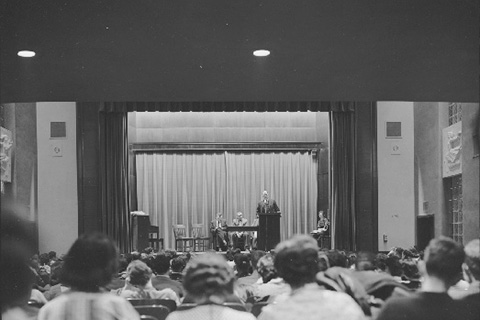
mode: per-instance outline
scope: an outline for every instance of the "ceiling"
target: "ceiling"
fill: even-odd
[[[108,0],[72,1],[5,0],[1,2],[0,102],[67,101],[317,101],[348,100],[365,101],[394,100],[479,102],[479,1],[406,0],[402,1],[276,0],[265,1],[243,0],[150,0],[120,1]],[[267,48],[273,53],[267,58],[253,57],[252,50]],[[16,55],[20,49],[32,49],[38,54],[33,58],[21,58]]]

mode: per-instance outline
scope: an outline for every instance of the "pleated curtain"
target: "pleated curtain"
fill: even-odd
[[[172,224],[185,224],[189,233],[191,224],[202,223],[207,234],[210,221],[214,219],[217,212],[222,212],[230,225],[237,212],[241,211],[251,224],[255,217],[256,208],[263,190],[267,190],[271,198],[275,199],[282,213],[281,224],[281,240],[285,239],[297,233],[308,233],[315,227],[317,196],[317,162],[309,152],[257,152],[253,153],[231,152],[213,152],[205,153],[136,153],[137,194],[138,209],[149,214],[151,224],[160,226],[160,234],[165,240],[165,248],[174,248]]]

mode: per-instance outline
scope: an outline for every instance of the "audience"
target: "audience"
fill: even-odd
[[[361,309],[351,297],[344,293],[325,290],[315,283],[316,275],[318,271],[318,247],[316,241],[311,237],[304,235],[299,235],[280,243],[275,249],[276,254],[274,264],[279,274],[291,288],[291,292],[277,297],[276,304],[271,304],[263,308],[262,312],[258,318],[260,320],[279,319],[285,320],[294,319],[333,319],[337,320],[344,319],[364,319],[364,315]]]
[[[226,297],[233,295],[235,277],[232,268],[229,267],[223,257],[219,255],[211,253],[206,253],[191,260],[187,268],[184,279],[184,286],[187,294],[197,306],[191,309],[180,311],[176,311],[168,315],[167,320],[213,319],[220,320],[253,320],[256,318],[251,314],[246,312],[238,311],[222,305],[226,301]]]
[[[95,233],[81,236],[74,243],[66,255],[61,278],[61,282],[72,287],[68,294],[63,294],[52,300],[39,310],[38,320],[49,320],[66,319],[73,320],[80,319],[84,320],[93,319],[123,319],[128,320],[141,319],[131,304],[127,303],[124,298],[113,295],[102,288],[110,282],[118,267],[118,254],[115,244],[103,234]]]
[[[130,263],[127,269],[127,275],[126,282],[124,287],[115,291],[114,292],[118,295],[125,298],[144,299],[165,299],[174,300],[178,306],[180,302],[179,298],[173,290],[169,288],[164,289],[159,291],[154,288],[151,281],[152,277],[152,271],[143,261],[135,260]]]
[[[179,256],[173,249],[156,254],[152,247],[119,256],[114,243],[104,235],[97,233],[82,236],[77,239],[63,259],[57,258],[56,252],[34,254],[31,248],[33,243],[23,227],[23,222],[8,212],[2,217],[1,251],[2,319],[13,320],[39,319],[141,319],[127,299],[168,299],[197,305],[191,309],[173,312],[168,315],[167,320],[202,318],[253,320],[252,314],[227,307],[224,303],[236,303],[248,307],[249,303],[268,302],[259,316],[259,320],[288,319],[376,319],[381,320],[414,319],[480,319],[480,239],[473,240],[464,247],[446,236],[431,240],[424,254],[413,248],[394,247],[388,254],[361,251],[357,253],[338,250],[319,250],[316,240],[306,235],[299,235],[282,242],[269,253],[255,250],[248,254],[243,254],[237,249],[229,249],[225,257],[212,252],[191,257],[190,253]],[[29,300],[39,307],[45,304],[41,309],[26,306]]]
[[[184,296],[184,292],[182,284],[178,281],[171,279],[169,275],[170,267],[171,254],[159,253],[152,260],[151,268],[156,275],[152,279],[152,284],[154,288],[158,290],[162,290],[168,288],[173,290],[180,299]]]
[[[431,240],[425,252],[424,261],[419,262],[420,271],[424,278],[421,290],[410,296],[398,298],[393,298],[388,300],[378,316],[377,320],[413,319],[425,320],[432,319],[467,319],[462,316],[462,311],[447,294],[449,287],[458,281],[458,274],[461,269],[465,254],[461,245],[446,237],[440,237]]]

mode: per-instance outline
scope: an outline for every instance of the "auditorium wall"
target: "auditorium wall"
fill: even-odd
[[[378,147],[377,151],[378,171],[378,250],[383,251],[389,250],[392,246],[410,247],[415,244],[415,227],[414,188],[414,121],[413,102],[377,102],[377,139]],[[386,138],[386,122],[401,122],[401,138]]]
[[[39,248],[40,252],[47,252],[53,250],[59,253],[65,253],[78,236],[77,164],[76,145],[76,104],[72,102],[38,102],[36,111],[37,115],[38,175],[38,216]],[[54,139],[50,137],[50,122],[66,122],[66,137]]]
[[[442,130],[449,126],[448,119],[448,103],[426,102],[417,102],[414,110],[415,122],[415,163],[416,215],[432,215],[434,219],[434,236],[443,235],[451,236],[452,228],[445,197],[446,189],[445,179],[443,178],[442,165],[443,152],[442,147]],[[464,239],[464,243],[479,237],[480,233],[479,190],[480,186],[479,157],[479,105],[475,103],[461,103],[462,109],[462,201]]]

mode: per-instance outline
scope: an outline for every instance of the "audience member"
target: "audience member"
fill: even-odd
[[[184,292],[182,284],[178,281],[172,280],[169,275],[170,267],[170,259],[167,255],[163,253],[158,253],[152,262],[152,270],[156,274],[152,279],[152,284],[154,288],[158,290],[162,290],[168,288],[172,289],[177,295],[180,299],[184,296]]]
[[[131,262],[127,268],[127,275],[126,282],[124,287],[115,291],[114,292],[118,295],[125,298],[144,299],[166,299],[175,301],[177,305],[181,304],[179,298],[173,290],[169,288],[164,289],[159,291],[154,288],[151,281],[152,277],[152,271],[144,262],[137,260]]]
[[[119,258],[118,265],[118,270],[117,274],[113,277],[111,281],[106,287],[107,290],[116,290],[121,288],[125,286],[126,272],[126,270],[129,264],[127,261],[126,255],[121,254]]]
[[[67,294],[63,294],[52,300],[39,310],[38,320],[54,320],[67,318],[71,320],[80,319],[84,320],[93,319],[123,319],[128,320],[141,319],[131,304],[126,303],[125,299],[103,291],[102,288],[110,282],[118,267],[118,254],[115,244],[103,234],[95,233],[81,236],[74,243],[66,255],[60,282],[70,285],[71,291]]]
[[[227,264],[224,258],[216,254],[206,253],[191,260],[187,268],[184,279],[184,284],[187,294],[197,306],[191,309],[172,312],[167,316],[167,320],[213,319],[220,320],[255,320],[255,317],[249,313],[240,311],[221,305],[227,301],[227,297],[233,295],[235,277],[233,271]]]
[[[169,277],[173,280],[181,282],[183,281],[183,270],[185,269],[186,263],[187,260],[185,256],[178,256],[180,257],[173,258],[171,261],[171,271]]]
[[[347,268],[348,266],[348,260],[344,252],[342,252],[338,250],[330,250],[326,252],[327,258],[328,256],[329,266],[332,267],[336,266],[338,267]]]
[[[51,251],[48,253],[49,261],[49,265],[52,266],[53,264],[59,260],[57,256],[57,253],[55,251]]]
[[[61,275],[63,268],[63,261],[57,261],[52,266],[51,283],[50,281],[51,286],[48,290],[44,292],[44,294],[45,298],[49,301],[62,294],[66,292],[70,289],[69,287],[61,283]]]
[[[234,259],[236,274],[237,279],[240,278],[248,276],[251,273],[249,273],[251,265],[249,256],[246,254],[239,253],[234,256]]]
[[[360,271],[365,271],[370,270],[372,271],[376,269],[375,261],[376,255],[370,252],[360,251],[357,256],[355,264],[355,270]]]
[[[0,226],[0,234],[1,238],[0,245],[1,250],[0,269],[0,290],[1,317],[4,320],[24,320],[29,319],[30,315],[26,306],[31,294],[31,290],[35,279],[29,267],[29,258],[33,255],[34,241],[31,233],[28,229],[25,221],[17,217],[14,212],[2,207],[1,221]]]
[[[425,252],[424,261],[419,262],[420,271],[423,275],[424,279],[421,290],[410,296],[398,298],[390,298],[380,312],[377,319],[382,320],[409,319],[413,320],[417,319],[421,320],[436,319],[463,319],[461,310],[447,294],[448,288],[458,280],[457,277],[463,263],[465,254],[461,245],[446,237],[441,237],[431,240]]]
[[[325,290],[315,283],[316,277],[318,270],[318,247],[316,242],[312,237],[301,235],[282,242],[275,249],[276,254],[274,264],[279,274],[291,287],[291,293],[282,295],[277,297],[276,304],[272,304],[265,306],[258,318],[259,320],[280,319],[284,320],[295,319],[309,320],[310,319],[333,319],[337,320],[346,319],[364,319],[364,315],[361,309],[351,297],[344,293]]]
[[[257,266],[257,270],[261,277],[262,283],[252,286],[252,290],[251,290],[254,302],[266,301],[273,302],[278,295],[285,293],[290,293],[291,289],[289,285],[279,276],[274,264],[274,257],[268,254],[259,259]]]
[[[49,286],[50,278],[49,274],[47,273],[45,269],[40,267],[40,263],[39,256],[38,254],[35,254],[30,258],[29,265],[31,271],[34,275],[35,279],[34,281],[33,288],[37,289],[43,292],[47,290]]]
[[[250,275],[243,277],[237,279],[237,283],[239,287],[251,285],[257,282],[257,281],[260,277],[260,275],[257,270],[257,264],[260,258],[266,254],[265,251],[259,250],[255,250],[251,252],[250,257],[250,263],[252,271]]]
[[[469,313],[468,316],[477,316],[477,320],[480,316],[480,239],[474,239],[465,245],[465,261],[462,266],[464,279],[469,283],[468,289],[459,297],[463,307]]]

